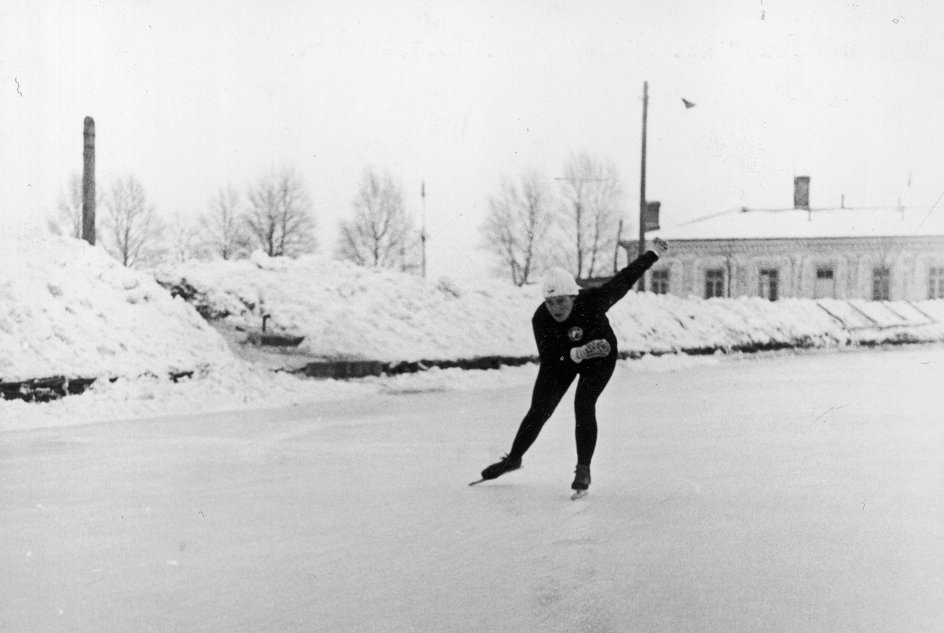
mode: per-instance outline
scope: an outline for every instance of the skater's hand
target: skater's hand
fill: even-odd
[[[582,346],[576,347],[571,349],[570,354],[571,359],[576,363],[580,363],[584,360],[594,358],[600,358],[608,356],[611,351],[611,345],[604,339],[595,339]]]
[[[650,250],[656,253],[656,254],[660,259],[667,251],[669,247],[667,242],[661,238],[658,237],[653,240],[653,244]]]

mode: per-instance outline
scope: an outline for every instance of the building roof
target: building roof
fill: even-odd
[[[668,240],[699,239],[749,239],[844,238],[926,236],[944,236],[944,204],[940,207],[906,207],[834,208],[806,210],[800,209],[739,209],[713,215],[648,232],[646,237],[661,237]]]

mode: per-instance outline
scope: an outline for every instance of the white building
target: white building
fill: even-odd
[[[808,179],[801,177],[796,184],[794,209],[739,209],[647,233],[647,238],[661,237],[670,242],[670,251],[647,273],[646,290],[680,296],[722,297],[759,296],[773,300],[789,297],[883,300],[918,300],[944,297],[944,208],[840,208],[808,209]],[[631,260],[637,253],[637,241],[621,242]]]

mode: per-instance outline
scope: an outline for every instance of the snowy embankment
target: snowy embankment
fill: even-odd
[[[494,373],[436,369],[411,376],[383,376],[354,381],[302,379],[272,368],[296,368],[317,360],[360,359],[390,363],[484,358],[533,359],[535,354],[529,319],[541,299],[535,287],[518,288],[494,279],[459,284],[307,257],[297,260],[272,259],[258,254],[246,262],[190,262],[152,274],[125,269],[100,250],[77,240],[32,235],[0,242],[0,396],[41,400],[91,385],[82,395],[42,404],[0,399],[0,429],[100,420],[289,405],[383,392],[473,388],[531,382],[532,367],[506,367]],[[884,303],[788,300],[773,303],[757,299],[704,300],[630,293],[609,315],[624,354],[646,359],[620,365],[629,370],[671,370],[705,362],[686,353],[944,340],[944,301]],[[261,325],[266,315],[267,331],[303,337],[299,347],[276,351],[244,343]]]
[[[11,382],[60,375],[71,377],[128,377],[148,374],[163,377],[180,375],[231,362],[233,356],[220,336],[184,301],[171,297],[150,274],[127,269],[102,251],[76,239],[36,238],[4,241],[0,246],[0,381]]]
[[[536,353],[529,319],[541,299],[537,286],[516,287],[495,279],[458,284],[445,279],[429,281],[410,275],[309,258],[295,260],[271,259],[256,252],[251,261],[190,263],[158,272],[159,283],[187,298],[199,311],[228,331],[247,332],[260,329],[265,314],[267,329],[303,338],[297,352],[311,358],[376,360],[390,362],[443,361],[481,357],[532,358]],[[624,355],[707,352],[943,340],[944,301],[882,303],[830,300],[703,299],[631,293],[608,313]]]

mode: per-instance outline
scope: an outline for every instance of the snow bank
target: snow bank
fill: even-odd
[[[207,368],[174,382],[166,378],[148,374],[135,377],[97,381],[81,394],[42,403],[17,400],[0,400],[0,431],[80,424],[108,420],[122,420],[169,416],[185,416],[216,412],[293,406],[334,400],[355,398],[381,392],[384,385],[368,381],[352,382],[329,380],[315,381],[261,369],[235,360],[227,365]]]
[[[304,338],[300,351],[314,357],[406,362],[502,357],[531,357],[536,354],[529,318],[542,299],[536,286],[519,288],[495,279],[458,284],[447,279],[428,281],[415,276],[308,257],[295,260],[272,259],[256,253],[251,261],[191,263],[159,271],[160,284],[187,297],[201,312],[233,329],[258,330],[266,314],[270,328]],[[720,299],[681,298],[647,293],[631,293],[608,313],[624,354],[724,351],[944,339],[941,320],[930,317],[939,307],[920,308],[921,304],[820,301],[790,299],[772,302],[758,298]]]
[[[125,268],[99,249],[91,247],[86,242],[64,237],[24,237],[0,239],[0,383],[60,375],[72,377],[110,377],[175,374],[233,362],[233,357],[221,336],[186,302],[171,297],[150,275]]]
[[[193,262],[156,272],[159,283],[189,299],[202,314],[219,319],[229,327],[255,331],[261,328],[263,315],[269,315],[267,329],[304,336],[298,351],[318,357],[391,361],[467,358],[493,355],[528,356],[535,354],[529,319],[541,297],[535,288],[521,289],[500,280],[486,280],[460,285],[444,278],[435,283],[412,275],[387,270],[367,268],[311,256],[292,260],[269,258],[257,251],[250,260],[231,262]]]
[[[528,358],[536,355],[529,319],[542,298],[535,286],[519,288],[497,279],[458,283],[445,279],[429,281],[416,276],[311,257],[290,260],[255,253],[251,259],[232,262],[191,262],[157,271],[156,276],[124,268],[99,249],[75,239],[36,236],[0,242],[0,383],[54,376],[108,378],[237,370],[239,364],[221,335],[200,314],[231,331],[258,331],[266,314],[268,329],[305,337],[295,354],[305,358],[356,359],[390,362],[443,361],[489,357]],[[801,347],[944,339],[944,302],[876,302],[825,300],[699,299],[631,292],[608,313],[623,352],[631,355]]]
[[[247,262],[193,262],[160,271],[153,275],[124,268],[98,249],[74,239],[32,236],[24,239],[0,238],[0,383],[14,383],[53,376],[99,378],[85,394],[42,404],[0,400],[0,430],[92,421],[293,405],[379,393],[466,389],[531,382],[534,366],[506,367],[498,371],[433,370],[410,376],[385,376],[352,381],[308,380],[272,371],[290,356],[270,354],[267,363],[238,349],[251,363],[236,357],[216,328],[210,326],[201,314],[228,332],[258,330],[265,314],[271,330],[305,336],[296,357],[402,362],[536,356],[529,319],[541,299],[537,287],[518,288],[494,279],[458,284],[446,279],[430,282],[414,276],[307,257],[297,260],[273,259],[257,254]],[[623,352],[634,356],[655,353],[618,366],[633,371],[675,371],[699,362],[717,362],[715,357],[688,357],[682,352],[700,352],[944,340],[944,301],[871,303],[865,302],[740,299],[701,299],[631,293],[608,313]]]

